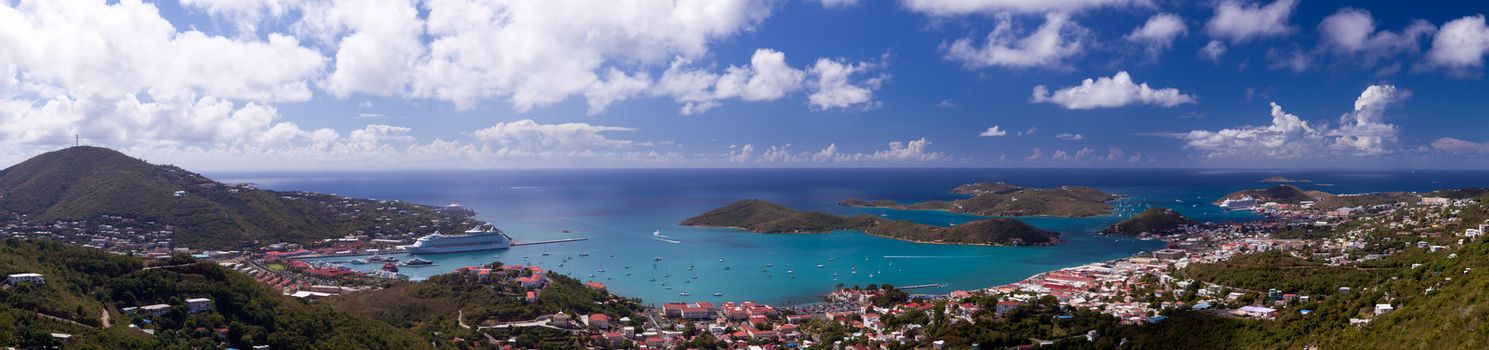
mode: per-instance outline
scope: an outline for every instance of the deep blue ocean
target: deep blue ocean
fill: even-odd
[[[937,293],[1007,284],[1044,271],[1117,258],[1164,247],[1162,242],[1097,236],[1093,232],[1151,206],[1172,207],[1196,219],[1218,221],[1255,219],[1249,212],[1226,212],[1209,203],[1231,191],[1275,185],[1259,181],[1272,174],[1313,181],[1298,186],[1338,193],[1386,191],[1426,191],[1443,188],[1489,186],[1489,171],[1418,171],[1414,172],[1115,169],[646,169],[642,170],[523,170],[358,172],[227,173],[207,174],[224,182],[249,182],[268,189],[300,190],[437,205],[460,203],[521,241],[584,237],[588,241],[517,247],[501,251],[420,256],[437,262],[435,266],[402,269],[417,280],[459,267],[498,260],[506,264],[534,264],[578,278],[603,282],[614,292],[655,304],[673,301],[754,301],[779,304],[812,303],[836,285],[892,284],[896,285],[947,284],[944,288],[920,289],[915,293]],[[865,213],[940,225],[971,221],[978,217],[943,212],[845,208],[835,204],[845,198],[890,199],[904,202],[959,198],[948,191],[959,185],[978,181],[1003,181],[1033,188],[1083,184],[1128,197],[1117,202],[1119,212],[1109,216],[1078,218],[1027,217],[1020,220],[1062,233],[1066,243],[1048,247],[983,247],[919,244],[869,236],[849,231],[826,234],[757,234],[734,230],[680,227],[678,221],[740,199],[759,198],[802,210],[822,210],[844,214]],[[654,239],[657,230],[677,243]],[[349,265],[359,269],[376,269],[376,265]]]

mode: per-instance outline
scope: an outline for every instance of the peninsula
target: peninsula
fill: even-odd
[[[680,225],[691,226],[736,228],[757,233],[825,233],[840,230],[855,230],[876,236],[922,243],[981,245],[1048,245],[1060,242],[1059,233],[1039,229],[1017,220],[1008,218],[993,218],[976,220],[955,226],[943,227],[923,224],[902,220],[892,220],[866,215],[842,216],[821,212],[802,212],[761,200],[752,199],[739,201],[682,221]]]
[[[1120,197],[1090,187],[1078,186],[1063,186],[1055,188],[1028,188],[1001,182],[978,182],[957,187],[951,192],[971,197],[950,201],[938,200],[907,204],[884,200],[869,201],[860,199],[849,199],[839,202],[843,206],[920,210],[939,210],[983,216],[1037,216],[1084,217],[1109,214],[1113,209],[1107,202]]]
[[[1387,192],[1344,194],[1335,194],[1323,191],[1313,190],[1305,190],[1293,185],[1279,185],[1262,189],[1249,189],[1233,192],[1215,201],[1216,204],[1229,200],[1235,200],[1245,198],[1255,199],[1259,203],[1273,203],[1289,205],[1302,205],[1309,204],[1311,208],[1327,210],[1356,207],[1366,207],[1385,204],[1405,202],[1413,203],[1421,200],[1421,195],[1409,192]]]
[[[260,242],[285,242],[305,244],[352,235],[360,235],[383,239],[405,240],[414,238],[416,232],[459,231],[477,223],[471,211],[455,208],[445,208],[395,201],[382,201],[308,192],[263,190],[251,184],[226,184],[176,166],[152,164],[108,148],[79,146],[42,154],[0,171],[0,224],[36,227],[64,241],[85,243],[101,237],[77,234],[73,226],[89,227],[107,224],[121,231],[109,241],[122,249],[141,248],[131,246],[168,242],[171,246],[230,250],[256,247]]]

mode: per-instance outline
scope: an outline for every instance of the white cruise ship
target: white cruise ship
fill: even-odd
[[[437,232],[420,238],[413,244],[403,247],[407,253],[416,254],[449,253],[474,251],[508,249],[511,244],[511,239],[500,230],[491,225],[482,225],[471,229],[462,234],[442,234]]]
[[[1225,199],[1219,206],[1222,208],[1229,210],[1252,210],[1257,206],[1258,202],[1257,200],[1248,196],[1238,199]]]

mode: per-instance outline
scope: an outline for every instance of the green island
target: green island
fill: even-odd
[[[1196,222],[1186,217],[1175,210],[1167,208],[1156,208],[1149,209],[1106,228],[1100,232],[1106,234],[1131,236],[1146,235],[1166,235],[1178,232],[1186,226],[1196,224]]]
[[[983,216],[1037,216],[1084,217],[1111,214],[1112,208],[1108,202],[1120,197],[1090,187],[1078,186],[1065,186],[1054,188],[1028,188],[1001,182],[979,182],[956,187],[952,193],[970,197],[956,200],[937,200],[906,204],[885,200],[846,199],[840,202],[841,206],[923,210],[939,210]]]
[[[823,233],[841,230],[857,230],[871,235],[923,243],[985,245],[1046,245],[1060,242],[1059,233],[1042,230],[1012,218],[993,218],[976,220],[950,227],[940,227],[903,220],[892,220],[866,215],[846,217],[822,212],[801,212],[765,201],[752,199],[735,202],[682,221],[680,225],[691,226],[737,228],[756,233]]]

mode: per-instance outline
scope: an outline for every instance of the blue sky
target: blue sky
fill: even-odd
[[[1489,104],[1483,64],[1489,45],[1483,2],[1458,1],[1422,6],[1392,1],[932,0],[876,1],[457,1],[453,0],[27,1],[0,1],[0,49],[0,143],[7,163],[81,139],[85,143],[115,147],[151,160],[207,170],[293,169],[599,167],[783,167],[812,166],[1482,168],[1489,164]]]

